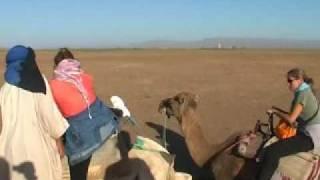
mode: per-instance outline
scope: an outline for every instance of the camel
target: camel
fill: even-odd
[[[238,137],[244,133],[237,132],[228,137],[226,141],[220,143],[214,144],[210,144],[206,139],[202,131],[199,123],[200,119],[199,115],[196,112],[199,97],[191,93],[183,92],[173,97],[162,100],[159,106],[159,111],[162,112],[165,110],[165,114],[169,117],[175,117],[178,121],[181,127],[186,143],[188,149],[195,163],[200,167],[208,168],[212,169],[215,179],[232,179],[238,175],[240,171],[240,168],[244,165],[245,161],[243,158],[233,155],[232,155],[230,146],[235,143]],[[226,163],[233,165],[228,165],[228,168],[224,168]],[[216,156],[218,154],[221,156]]]
[[[138,136],[139,141],[144,143],[136,147],[131,146],[129,136],[125,131],[121,131],[121,132],[110,137],[104,145],[93,155],[88,172],[88,179],[121,180],[191,180],[191,176],[185,173],[176,172],[173,168],[173,164],[174,160],[167,150],[163,148],[160,144],[148,138]],[[68,179],[68,170],[65,162],[64,169],[64,179]]]
[[[106,169],[105,176],[105,180],[158,180],[190,180],[191,176],[185,173],[176,172],[173,168],[174,156],[170,155],[168,151],[162,146],[156,142],[148,138],[140,136],[136,136],[136,143],[131,147],[130,142],[129,135],[123,131],[118,134],[117,144],[120,151],[121,156],[121,160],[113,164]],[[161,171],[158,170],[161,169]]]
[[[175,117],[179,123],[188,149],[195,163],[200,167],[211,170],[214,177],[210,177],[206,179],[225,179],[255,179],[257,169],[257,165],[254,158],[266,135],[260,131],[247,131],[237,132],[229,136],[224,142],[212,144],[207,141],[202,131],[199,123],[200,118],[196,111],[199,100],[198,96],[194,94],[186,92],[181,92],[174,96],[161,101],[158,108],[159,112],[164,113],[168,118]],[[318,171],[319,167],[315,167],[319,161],[319,154],[303,153],[299,153],[302,158],[298,158],[294,155],[286,157],[280,160],[280,164],[277,171],[274,176],[274,179],[281,179],[286,175],[279,175],[284,172],[290,174],[289,177],[293,174],[298,179],[307,179],[306,174],[299,173],[299,169],[292,170],[292,164],[302,164],[310,160],[311,164],[298,166],[300,169],[306,167],[312,176],[317,177],[319,173]],[[316,161],[312,162],[311,158],[316,158]],[[311,170],[313,169],[318,169],[315,171]]]

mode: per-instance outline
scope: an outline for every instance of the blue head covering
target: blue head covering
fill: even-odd
[[[46,93],[46,87],[45,82],[36,63],[35,58],[35,54],[32,48],[23,46],[21,45],[17,45],[10,49],[7,54],[6,59],[6,70],[4,75],[5,77],[5,81],[13,85],[28,91],[38,93]]]
[[[22,64],[26,61],[28,57],[29,49],[23,46],[19,45],[15,46],[8,51],[6,58],[6,63],[5,80],[7,82],[10,84],[18,86],[17,85],[20,83],[21,79]]]

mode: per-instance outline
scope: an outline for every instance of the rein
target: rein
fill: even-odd
[[[233,148],[241,143],[244,143],[242,142],[246,143],[246,141],[244,141],[244,139],[249,138],[249,139],[253,139],[254,137],[250,135],[251,133],[248,134],[243,137],[245,138],[241,138],[241,135],[237,137],[237,139],[227,146],[223,148],[219,151],[216,153],[219,154],[222,152],[231,150]]]
[[[164,118],[163,128],[162,135],[162,143],[165,149],[167,150],[167,144],[168,146],[166,135],[167,124],[168,118],[166,115],[166,109],[163,109],[161,113],[163,114]]]

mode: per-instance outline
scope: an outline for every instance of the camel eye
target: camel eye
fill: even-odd
[[[169,104],[168,103],[165,107],[167,111],[171,109],[171,105]]]
[[[163,103],[165,108],[169,108],[171,105],[169,101],[166,101]]]

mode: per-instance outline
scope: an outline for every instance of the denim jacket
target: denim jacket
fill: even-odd
[[[97,98],[94,103],[90,104],[90,112],[92,119],[89,118],[87,109],[76,115],[71,117],[67,118],[70,125],[66,132],[65,137],[65,148],[67,156],[68,156],[69,164],[72,165],[76,164],[88,158],[114,133],[118,130],[118,117],[112,112],[108,106],[104,105],[102,101]]]

